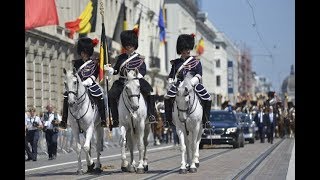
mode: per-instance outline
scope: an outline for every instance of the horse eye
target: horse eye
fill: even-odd
[[[74,81],[73,84],[76,85],[77,83],[77,81]]]

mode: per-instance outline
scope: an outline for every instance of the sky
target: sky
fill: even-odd
[[[200,0],[200,9],[203,11],[208,13],[208,18],[218,30],[224,33],[231,41],[240,46],[244,44],[249,48],[252,56],[252,70],[256,72],[257,75],[266,77],[272,84],[271,90],[278,92],[280,91],[283,80],[290,74],[290,68],[292,64],[295,66],[295,0]]]

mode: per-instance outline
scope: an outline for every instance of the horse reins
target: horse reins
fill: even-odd
[[[134,112],[135,112],[130,104],[130,109],[129,109],[129,107],[128,107],[124,98],[124,93],[122,93],[122,97],[124,104],[126,108],[129,112],[130,113],[131,121],[133,129],[134,135],[135,133],[135,128],[133,122],[133,118],[131,110],[130,110],[131,108],[133,111]],[[124,91],[127,95],[128,99],[127,97],[128,101],[131,101],[131,98],[134,97],[138,97],[138,102],[140,97],[140,92],[139,94],[135,94],[129,95],[127,91],[125,89]],[[139,78],[134,78],[131,80],[139,80]]]
[[[71,93],[75,95],[77,98],[76,103],[77,101],[77,105],[78,105],[84,102],[87,96],[87,88],[85,88],[85,92],[78,98],[78,90],[79,86],[78,77],[77,80],[77,90],[76,92],[72,91],[67,90],[69,91],[67,91],[69,96],[70,92]],[[79,125],[79,120],[83,118],[87,113],[89,109],[90,105],[90,101],[89,100],[87,108],[85,112],[80,118],[76,118],[74,114],[71,111],[69,107],[68,109],[73,118],[76,119],[77,124],[78,124],[79,129],[79,133],[81,131],[80,124]],[[79,102],[79,100],[84,96],[85,96],[82,101]]]

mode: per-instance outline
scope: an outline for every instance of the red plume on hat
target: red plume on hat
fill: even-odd
[[[96,38],[92,40],[92,42],[94,46],[95,47],[99,42],[100,41]]]
[[[194,39],[196,35],[193,33],[190,34]]]
[[[139,36],[139,27],[136,27],[132,29],[134,33],[138,36]]]

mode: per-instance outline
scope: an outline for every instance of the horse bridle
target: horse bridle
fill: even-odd
[[[140,98],[140,92],[139,94],[135,94],[129,95],[129,94],[126,90],[126,88],[124,91],[127,95],[129,101],[131,101],[131,98],[136,97],[138,97],[138,102]],[[125,106],[129,112],[130,112],[130,111],[125,102],[125,100],[124,102]],[[131,80],[139,80],[139,78],[134,78]],[[133,111],[133,109],[131,105],[130,103],[130,107]],[[123,101],[124,99],[123,95],[122,94]]]
[[[196,103],[196,105],[194,109],[193,110],[193,111],[190,110],[189,112],[189,109],[192,109],[193,103],[194,105],[195,98],[195,94],[194,92],[193,101],[192,103],[188,103],[188,105],[187,109],[180,109],[178,106],[178,104],[176,104],[177,108],[178,111],[181,112],[185,112],[189,114],[190,115],[194,112],[196,108],[198,103]],[[190,93],[188,92],[187,96],[186,94],[185,97],[188,96],[189,96]],[[191,108],[190,108],[190,104],[192,104]]]
[[[77,88],[76,87],[76,92],[72,91],[69,91],[67,87],[66,86],[68,97],[70,93],[75,95],[77,97],[76,102],[78,105],[82,103],[86,99],[87,95],[87,88],[85,88],[85,92],[79,97],[78,96],[79,83],[78,78],[79,77],[75,76],[77,80],[76,82]],[[71,112],[69,108],[69,110],[74,119],[78,120],[77,121],[84,117],[87,113],[90,105],[90,103],[88,103],[88,106],[85,113],[79,118],[76,118],[72,112]],[[79,102],[79,101],[84,95],[85,97]]]

